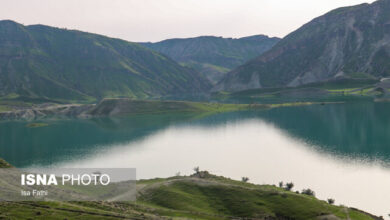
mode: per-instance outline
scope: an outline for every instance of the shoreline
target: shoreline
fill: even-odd
[[[97,104],[49,104],[41,106],[9,111],[0,112],[0,121],[17,120],[25,120],[29,121],[50,118],[78,118],[85,119],[99,117],[126,116],[130,115],[153,114],[180,113],[209,113],[211,114],[227,112],[253,110],[262,110],[283,107],[288,107],[314,105],[339,104],[342,104],[346,102],[289,102],[277,104],[230,104],[220,103],[200,102],[178,101],[135,100],[122,98],[120,99],[105,99]]]

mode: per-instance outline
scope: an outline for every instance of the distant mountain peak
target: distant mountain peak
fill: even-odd
[[[0,20],[0,24],[7,24],[20,25],[20,24],[12,20],[4,19],[6,20]]]
[[[224,75],[228,71],[263,53],[268,50],[278,42],[279,38],[270,38],[264,35],[257,35],[241,38],[226,38],[215,36],[203,36],[191,38],[170,39],[155,43],[140,43],[143,45],[168,56],[185,66],[193,68],[204,74],[210,80],[215,83],[221,79]]]
[[[10,28],[12,27],[17,28],[21,28],[25,27],[21,24],[11,20],[0,20],[0,27],[4,28],[8,28],[6,27]]]
[[[263,35],[259,34],[261,35],[256,35],[248,36],[239,38],[237,39],[244,40],[260,40],[269,39],[270,37],[266,35]]]
[[[364,75],[375,77],[390,77],[390,0],[380,0],[370,4],[364,4],[336,9],[314,19],[297,30],[289,34],[271,49],[262,55],[237,68],[226,75],[222,81],[218,83],[214,90],[228,90],[232,91],[270,87],[276,87],[295,86],[342,77],[354,77]]]

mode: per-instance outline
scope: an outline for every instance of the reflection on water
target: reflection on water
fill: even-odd
[[[342,105],[318,106],[309,106],[302,108],[282,108],[263,113],[265,120],[275,124],[290,134],[319,146],[326,151],[330,151],[351,156],[360,156],[366,158],[388,160],[390,159],[390,103],[380,103],[364,102],[362,103],[353,103]]]
[[[34,164],[46,166],[61,161],[70,159],[81,158],[92,153],[101,148],[112,144],[129,142],[144,138],[153,133],[169,126],[174,122],[189,121],[194,120],[195,115],[182,114],[180,115],[163,115],[165,116],[152,115],[123,118],[99,118],[88,120],[59,120],[48,121],[49,127],[30,128],[26,127],[27,122],[6,122],[0,123],[0,156],[16,167],[27,167]]]
[[[21,122],[8,122],[0,123],[0,156],[19,167],[44,166],[69,167],[137,167],[137,178],[168,177],[179,171],[188,175],[194,166],[199,166],[214,173],[239,179],[243,176],[249,176],[252,182],[276,184],[280,181],[294,181],[297,191],[310,186],[320,199],[335,198],[337,203],[352,206],[385,216],[390,212],[386,204],[390,204],[390,169],[388,165],[390,156],[390,110],[390,105],[386,103],[367,103],[296,107],[274,109],[269,111],[228,113],[209,116],[199,116],[186,114],[176,115],[149,115],[121,118],[106,118],[87,120],[52,121],[48,127],[28,128]]]

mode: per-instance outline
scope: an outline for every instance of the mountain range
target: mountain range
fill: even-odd
[[[187,94],[200,93],[208,90],[211,86],[210,82],[195,70],[181,66],[170,58],[153,51],[137,44],[118,39],[109,38],[104,36],[79,31],[62,29],[41,25],[33,25],[27,26],[8,20],[2,20],[0,24],[0,97],[11,98],[23,97],[30,99],[44,99],[62,101],[92,101],[106,97],[119,97],[142,98],[175,94]]]
[[[190,95],[204,93],[211,91],[238,91],[261,88],[290,87],[338,79],[378,79],[390,77],[390,0],[379,0],[373,3],[340,8],[314,19],[282,39],[268,37],[264,35],[259,35],[235,39],[207,36],[184,39],[171,39],[155,43],[134,43],[95,34],[40,25],[31,25],[27,26],[8,20],[0,21],[0,99],[35,99],[70,102],[92,102],[104,98],[125,97],[139,99],[177,95]]]
[[[200,72],[212,82],[217,83],[227,72],[260,55],[274,46],[280,39],[275,37],[270,38],[270,37],[263,35],[257,35],[235,39],[237,38],[226,38],[211,36],[204,36],[192,38],[174,39],[170,39],[155,43],[141,43],[142,45],[168,56],[174,60],[185,66],[190,67]]]
[[[363,4],[355,6],[339,8],[315,19],[304,25],[278,42],[274,47],[263,54],[230,72],[215,86],[213,90],[235,91],[261,88],[278,87],[293,87],[311,83],[332,80],[340,78],[381,78],[390,76],[390,0],[379,0],[371,4]]]

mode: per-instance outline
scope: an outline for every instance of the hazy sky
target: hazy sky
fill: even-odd
[[[25,24],[42,24],[103,34],[112,37],[116,37],[131,41],[157,41],[169,38],[186,37],[193,37],[203,35],[211,35],[229,37],[240,37],[259,34],[282,37],[314,18],[338,7],[358,4],[366,2],[370,3],[374,0],[0,0],[0,19],[10,19]]]

